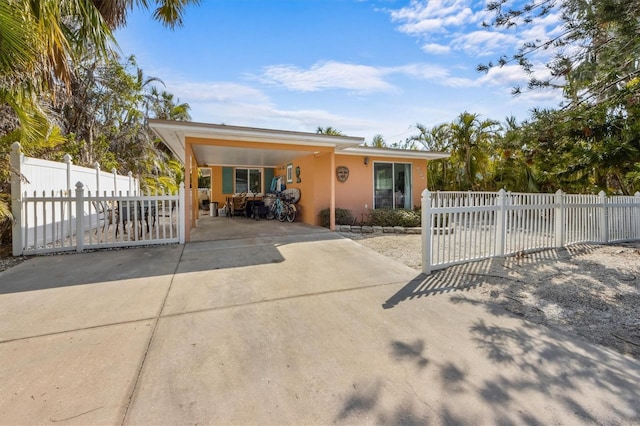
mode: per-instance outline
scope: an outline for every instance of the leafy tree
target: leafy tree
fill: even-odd
[[[115,42],[112,30],[125,24],[128,14],[135,6],[149,9],[149,2],[144,0],[5,0],[0,2],[0,120],[0,220],[0,224],[8,221],[8,184],[10,177],[8,154],[11,144],[16,141],[22,141],[24,153],[38,157],[48,152],[56,152],[55,147],[66,141],[77,141],[75,135],[65,136],[61,129],[51,123],[49,107],[53,101],[57,102],[56,94],[71,93],[76,66],[88,55],[92,55],[97,63],[115,58],[111,47]],[[189,4],[199,4],[201,0],[156,0],[153,18],[172,28],[183,24],[183,12]],[[104,135],[96,137],[92,134],[89,140],[106,139]],[[136,135],[134,126],[129,129],[131,135]],[[93,128],[89,127],[86,131],[92,133]]]
[[[536,170],[538,185],[541,191],[553,191],[559,188],[567,192],[589,192],[596,193],[602,190],[612,193],[631,194],[639,187],[633,178],[633,172],[640,158],[638,124],[637,120],[630,120],[623,115],[615,115],[610,113],[604,105],[595,107],[586,107],[575,110],[570,114],[564,111],[536,111],[533,121],[523,128],[523,134],[528,148],[532,153],[533,165]]]
[[[551,15],[557,16],[561,22],[560,28],[545,39],[527,40],[514,55],[501,57],[497,65],[502,66],[512,62],[520,64],[531,77],[528,87],[562,87],[570,109],[583,104],[599,104],[608,102],[623,103],[638,99],[640,68],[637,59],[640,54],[640,40],[637,36],[639,28],[640,0],[601,0],[597,1],[583,0],[544,0],[516,3],[516,7],[509,7],[507,0],[498,0],[489,3],[486,9],[495,13],[493,21],[487,24],[496,28],[515,27],[522,31]],[[546,65],[550,72],[549,77],[541,78],[534,76],[536,62],[550,56]],[[488,70],[493,64],[479,66],[479,70]],[[541,53],[547,53],[541,59]]]
[[[175,104],[173,95],[165,91],[160,92],[153,83],[161,83],[160,79],[145,76],[132,55],[123,63],[113,60],[98,63],[88,60],[77,68],[73,81],[74,89],[70,96],[64,97],[57,106],[58,118],[67,134],[72,135],[64,149],[74,156],[80,164],[90,165],[97,161],[107,169],[115,168],[122,173],[130,171],[140,176],[145,187],[155,189],[176,189],[182,173],[177,173],[170,152],[155,136],[146,123],[147,118],[181,119],[190,120],[188,103]]]
[[[519,124],[515,117],[508,117],[503,126],[503,132],[495,141],[492,159],[493,183],[491,190],[496,190],[503,189],[516,192],[538,192],[539,190],[531,148],[530,150],[531,142],[526,139],[525,129],[528,123]]]
[[[639,127],[640,75],[640,40],[637,36],[640,25],[640,1],[604,0],[600,1],[576,0],[527,2],[519,7],[509,7],[505,0],[489,3],[488,10],[495,12],[494,19],[488,24],[497,27],[514,27],[522,30],[553,14],[560,18],[561,26],[548,39],[527,40],[516,54],[501,57],[496,66],[518,62],[530,76],[528,88],[557,88],[562,90],[565,100],[558,110],[535,111],[523,134],[528,136],[526,148],[534,154],[533,165],[538,170],[537,179],[541,190],[552,185],[573,191],[606,191],[620,193],[631,193],[640,188],[635,174],[640,164],[640,141],[637,136]],[[544,79],[535,75],[536,63],[545,60],[550,75]],[[495,64],[479,65],[480,70],[487,70]],[[516,86],[514,93],[521,93],[521,88]]]

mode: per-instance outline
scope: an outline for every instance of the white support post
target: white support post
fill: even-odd
[[[96,196],[99,196],[100,192],[100,164],[97,162],[96,161],[93,165],[96,171]]]
[[[555,228],[555,244],[556,248],[560,248],[564,246],[565,238],[565,233],[566,211],[564,204],[565,196],[564,192],[559,188],[555,195],[554,206]]]
[[[133,193],[133,174],[130,170],[128,173],[129,183],[128,195],[132,195]]]
[[[640,240],[640,192],[636,192],[634,195],[635,199],[634,202],[636,214],[632,215],[635,219],[635,223],[634,224],[635,227],[634,232],[634,237],[636,240]]]
[[[432,245],[433,231],[431,225],[433,221],[431,211],[431,192],[426,188],[421,195],[421,235],[422,243],[421,241],[422,255],[422,270],[423,274],[428,275],[432,272]]]
[[[330,168],[331,172],[330,185],[330,199],[329,212],[330,222],[329,227],[331,231],[336,231],[336,216],[335,218],[336,210],[336,174],[335,148],[330,154]]]
[[[506,227],[507,223],[506,216],[506,191],[502,188],[498,193],[497,201],[496,222],[496,256],[504,256],[506,249]]]
[[[117,194],[118,193],[117,176],[117,171],[115,167],[111,170],[113,177],[114,185],[113,194]]]
[[[186,230],[186,222],[185,218],[187,211],[185,201],[185,186],[184,182],[181,182],[179,188],[179,205],[177,206],[178,216],[179,220],[178,227],[179,238],[180,244],[185,244],[187,228]]]
[[[76,252],[82,252],[84,247],[84,185],[80,182],[76,182],[76,195],[75,199],[76,207],[76,228],[75,232],[76,238]]]
[[[608,224],[608,210],[606,193],[604,191],[600,191],[599,195],[598,193],[601,209],[602,207],[602,213],[600,217],[599,230],[600,242],[604,244],[608,243],[609,239]]]
[[[67,194],[71,194],[71,174],[72,162],[72,158],[70,154],[65,154],[63,158],[63,159],[67,166],[66,171],[66,188]]]
[[[21,145],[17,142],[13,142],[10,157],[10,164],[13,170],[11,174],[11,209],[13,218],[12,231],[12,248],[13,256],[19,256],[23,254],[23,249],[22,216],[22,165],[24,160],[24,156],[21,152]]]

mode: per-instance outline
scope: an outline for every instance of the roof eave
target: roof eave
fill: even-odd
[[[334,147],[339,150],[360,145],[364,142],[364,138],[360,137],[327,135],[302,132],[245,127],[221,125],[205,123],[170,121],[151,119],[148,124],[162,140],[169,136],[167,132],[174,132],[177,138],[183,137],[206,138],[225,140],[271,143],[290,143],[296,145],[307,145],[325,147]]]
[[[382,148],[364,147],[360,146],[358,147],[350,147],[341,151],[341,154],[352,155],[364,155],[372,157],[392,157],[412,159],[420,159],[433,160],[449,158],[452,155],[449,153],[433,151],[409,150],[386,148]]]

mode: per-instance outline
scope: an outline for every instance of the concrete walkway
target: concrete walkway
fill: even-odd
[[[306,424],[624,424],[640,422],[640,362],[520,320],[502,311],[471,303],[463,291],[446,292],[447,270],[438,274],[438,285],[407,267],[326,230],[300,227],[297,232],[257,233],[238,239],[194,242],[184,245],[33,258],[0,274],[0,424],[126,424],[139,425],[216,424],[261,425]]]

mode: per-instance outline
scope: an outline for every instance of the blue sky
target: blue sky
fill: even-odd
[[[152,20],[149,11],[133,10],[126,27],[115,33],[123,56],[134,55],[146,75],[162,78],[168,91],[191,105],[192,121],[314,132],[318,126],[331,126],[348,135],[365,137],[368,142],[376,134],[381,134],[388,143],[398,142],[416,133],[415,123],[431,126],[451,121],[463,111],[502,121],[511,114],[522,120],[528,117],[531,108],[557,105],[560,100],[557,92],[534,92],[514,98],[510,93],[513,85],[527,81],[518,66],[509,66],[483,74],[474,70],[479,63],[494,60],[518,47],[523,40],[543,37],[559,30],[557,16],[553,14],[534,26],[518,30],[487,30],[480,25],[491,18],[484,10],[485,1],[447,0],[434,1],[388,0],[203,0],[201,6],[187,8],[184,26],[171,31]],[[536,71],[544,74],[544,67]]]

